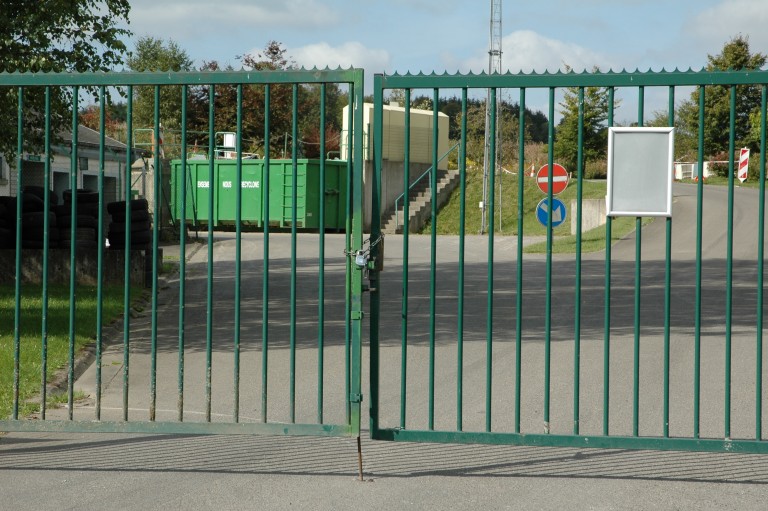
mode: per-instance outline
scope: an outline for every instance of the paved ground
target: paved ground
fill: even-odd
[[[768,481],[768,456],[464,445],[396,444],[363,440],[365,483],[357,482],[356,441],[347,439],[56,434],[8,434],[0,439],[0,501],[5,509],[552,509],[575,508],[614,509],[763,509]],[[690,435],[692,407],[695,188],[677,187],[673,236],[672,389],[671,433]],[[724,286],[723,189],[708,189],[705,201],[702,342],[702,436],[722,437]],[[739,189],[736,220],[741,233],[735,245],[734,374],[733,437],[754,435],[755,192]],[[665,223],[662,219],[643,229],[640,434],[659,435]],[[635,250],[634,235],[614,247],[612,277],[611,432],[631,431]],[[494,250],[493,429],[510,432],[513,418],[516,238],[498,238]],[[467,238],[464,429],[482,429],[485,421],[487,246],[485,238]],[[220,234],[215,244],[212,421],[231,421],[233,411],[234,245],[231,234]],[[297,299],[296,420],[314,422],[317,415],[317,235],[300,236]],[[424,428],[427,401],[429,238],[411,237],[409,280],[407,428]],[[456,238],[441,237],[438,247],[436,358],[436,426],[452,430],[456,421]],[[604,255],[600,253],[584,257],[581,375],[581,420],[583,433],[598,433],[602,423],[602,376]],[[573,404],[574,264],[571,257],[557,256],[554,263],[552,333],[552,432],[569,433],[572,427]],[[258,422],[261,414],[261,342],[262,236],[248,235],[244,244],[240,394],[240,420]],[[289,235],[275,235],[270,239],[269,421],[286,421],[289,390]],[[523,431],[542,433],[544,258],[524,256]],[[189,258],[185,320],[184,421],[204,420],[207,249],[196,245]],[[397,426],[400,409],[401,354],[402,238],[386,238],[387,263],[382,279],[382,425]],[[325,422],[344,420],[343,270],[342,236],[328,236],[323,410]],[[176,420],[178,398],[178,279],[168,280],[158,299],[158,420]],[[150,315],[146,310],[132,320],[129,415],[132,421],[147,419]],[[102,418],[118,420],[122,413],[122,352],[119,342],[105,351]],[[74,410],[77,420],[93,420],[93,399],[86,399]],[[76,385],[93,397],[95,370],[92,366]],[[364,363],[364,409],[368,403],[368,370]]]
[[[355,441],[340,439],[241,437],[199,437],[68,435],[13,435],[2,439],[2,508],[15,510],[78,509],[112,510],[185,509],[564,509],[764,509],[768,479],[768,465],[764,456],[506,447],[489,446],[364,443],[366,482],[357,482]]]

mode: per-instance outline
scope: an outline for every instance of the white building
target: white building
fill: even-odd
[[[126,144],[105,136],[104,167],[104,181],[105,203],[123,199],[125,192],[126,165],[138,158],[139,150],[133,148],[131,158],[128,158]],[[84,126],[78,127],[77,161],[77,187],[98,190],[100,151],[100,133]],[[72,133],[61,133],[61,143],[51,146],[52,157],[50,166],[51,174],[51,188],[61,200],[63,191],[70,188]],[[44,155],[25,154],[22,159],[22,175],[23,185],[44,186],[45,172]],[[18,171],[0,156],[0,195],[9,196],[16,196],[18,192]]]
[[[393,105],[383,105],[382,149],[381,204],[382,213],[392,207],[397,197],[403,193],[405,149],[405,107]],[[431,167],[433,162],[434,132],[433,111],[410,108],[410,117],[409,176],[412,183]],[[374,121],[374,104],[365,102],[363,106],[364,152],[364,228],[370,227],[372,212],[372,196]],[[439,160],[437,169],[444,170],[448,168],[448,159],[443,157],[450,151],[449,132],[449,116],[439,111],[437,122],[437,156]],[[343,135],[349,133],[348,120],[348,106],[344,106],[343,115]],[[341,145],[341,160],[348,159],[348,146],[344,138]]]

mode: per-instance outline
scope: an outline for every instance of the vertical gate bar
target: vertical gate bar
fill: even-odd
[[[297,298],[296,294],[297,286],[296,278],[297,268],[297,231],[298,173],[297,161],[298,157],[298,84],[294,83],[292,95],[292,168],[291,245],[290,302],[290,380],[289,388],[290,402],[290,422],[294,423],[295,419],[296,341],[296,314]]]
[[[732,85],[730,89],[730,114],[729,155],[728,200],[727,236],[726,253],[726,306],[725,329],[725,376],[724,389],[725,393],[724,402],[724,438],[730,438],[731,422],[731,402],[732,338],[732,301],[733,249],[734,211],[734,168],[735,134],[736,86]]]
[[[381,165],[382,131],[376,125],[367,137],[368,145],[366,149],[368,157],[373,163],[371,189],[371,235],[370,256],[374,263],[375,269],[370,269],[368,273],[369,284],[370,336],[370,348],[369,352],[371,404],[370,417],[371,434],[374,435],[378,427],[378,420],[376,416],[379,404],[378,396],[379,368],[378,360],[379,344],[380,312],[380,293],[379,268],[384,256],[381,243],[374,241],[381,239],[381,213],[382,209],[381,192],[382,180]],[[374,87],[374,124],[381,116],[375,112],[383,107],[383,95],[380,79],[376,79]],[[361,450],[357,450],[359,454],[359,471],[362,478],[362,463]],[[354,428],[357,424],[350,424]]]
[[[154,162],[153,179],[153,193],[154,197],[153,216],[152,266],[151,333],[151,357],[150,380],[150,400],[149,421],[155,421],[156,417],[157,381],[156,383],[157,369],[158,302],[158,295],[159,245],[159,220],[161,215],[162,193],[160,175],[162,171],[160,155],[161,148],[160,133],[160,86],[155,85],[154,90],[153,137],[154,142],[153,155]]]
[[[370,408],[369,412],[371,437],[375,439],[379,426],[379,416],[380,354],[379,331],[379,309],[380,298],[378,282],[375,290],[371,288],[370,306],[371,310],[370,327]],[[374,184],[376,188],[373,193],[373,207],[372,222],[376,221],[381,209],[380,190],[383,136],[382,132],[383,86],[381,73],[374,76],[373,150],[374,174]],[[404,163],[406,169],[408,164],[406,159]],[[405,136],[405,144],[408,140],[408,136]],[[406,113],[406,123],[408,117]]]
[[[180,252],[179,261],[179,304],[178,329],[179,333],[178,344],[178,388],[177,407],[178,421],[183,423],[184,401],[184,374],[185,328],[186,288],[186,249],[187,215],[186,211],[187,193],[187,116],[188,86],[183,84],[181,95],[181,161],[180,176],[181,182],[180,187],[181,200],[180,198],[179,247]]]
[[[551,361],[551,298],[552,280],[551,276],[552,266],[552,252],[553,236],[552,227],[553,181],[553,171],[554,155],[553,151],[554,141],[554,116],[555,88],[550,86],[549,91],[548,153],[548,181],[547,204],[548,212],[546,242],[546,247],[545,310],[545,343],[544,366],[544,432],[549,435],[550,429],[550,383]]]
[[[485,395],[486,399],[485,428],[486,432],[490,432],[492,428],[492,387],[493,365],[493,319],[494,267],[495,209],[496,140],[497,120],[497,88],[490,88],[490,126],[488,159],[489,179],[489,192],[488,196],[490,201],[488,220],[488,237],[487,300],[486,337],[486,390]]]
[[[21,341],[21,290],[22,226],[23,184],[23,177],[22,168],[23,164],[24,118],[23,114],[24,104],[24,87],[18,87],[17,116],[17,185],[15,249],[14,314],[14,365],[13,388],[13,407],[12,416],[13,420],[18,420],[19,414],[20,371]]]
[[[235,207],[236,227],[234,308],[234,341],[233,408],[233,422],[239,422],[240,389],[240,355],[241,333],[241,290],[242,268],[242,138],[243,116],[243,84],[238,84],[236,90],[237,97],[236,114],[236,188]]]
[[[612,269],[611,265],[612,233],[612,217],[608,216],[606,219],[605,244],[605,270],[604,301],[604,336],[603,359],[603,423],[602,434],[608,437],[610,429],[610,344],[611,322],[611,277]],[[608,117],[607,121],[608,127],[614,126],[615,87],[608,87]]]
[[[326,213],[325,209],[326,197],[326,155],[325,151],[326,141],[326,84],[322,83],[320,87],[320,171],[319,178],[320,182],[319,199],[319,222],[320,226],[319,241],[318,313],[318,370],[317,421],[319,425],[323,423],[324,381],[324,337],[325,315],[325,245]]]
[[[498,192],[499,202],[499,230],[502,235],[504,230],[503,225],[503,167],[502,162],[499,162],[501,155],[498,155],[497,161],[499,166],[499,188]],[[503,106],[503,88],[498,92],[499,98],[499,105],[496,110],[499,111],[502,118],[498,123],[498,130],[502,131],[502,126],[504,109]],[[501,147],[501,141],[500,134],[497,134],[497,147]]]
[[[409,275],[409,234],[410,224],[409,220],[410,212],[409,204],[410,170],[410,149],[411,133],[410,120],[411,88],[406,88],[405,93],[404,106],[405,110],[404,117],[404,177],[403,192],[404,196],[403,205],[403,261],[401,318],[401,345],[400,418],[400,428],[405,429],[406,425],[407,403],[407,382],[408,328]],[[377,115],[383,113],[378,110]]]
[[[765,229],[765,204],[766,128],[766,117],[768,102],[768,85],[763,85],[761,97],[760,146],[759,189],[759,213],[757,269],[758,273],[757,284],[757,317],[756,340],[756,379],[755,400],[756,404],[755,419],[755,440],[762,441],[762,403],[763,387],[762,383],[763,373],[763,336],[762,331],[763,327],[764,281],[764,251]]]
[[[208,156],[209,161],[208,194],[207,254],[207,281],[206,304],[206,409],[206,422],[211,422],[212,376],[212,353],[213,331],[213,248],[214,238],[213,234],[214,222],[214,207],[215,177],[214,173],[215,159],[215,84],[209,84],[209,117],[208,121],[209,133],[209,143]]]
[[[354,150],[353,143],[354,111],[355,103],[354,95],[355,91],[353,86],[349,84],[348,113],[348,123],[349,129],[347,135],[347,188],[346,201],[345,248],[348,254],[352,249],[352,231],[353,225],[352,221],[353,181],[353,164],[352,151]],[[352,300],[352,262],[350,257],[346,257],[345,286],[345,396],[351,395],[351,347],[352,327],[351,322]],[[347,398],[346,415],[347,424],[351,422],[351,403]],[[365,129],[361,124],[357,129]]]
[[[639,436],[639,409],[640,387],[640,321],[641,299],[641,256],[642,234],[642,220],[640,216],[635,219],[636,244],[635,242],[635,270],[634,309],[634,318],[633,367],[633,411],[632,426],[633,436]]]
[[[50,211],[50,197],[48,189],[50,169],[51,127],[51,86],[45,86],[45,131],[44,136],[45,140],[44,187],[44,236],[42,270],[41,278],[42,282],[42,321],[41,328],[42,334],[41,367],[41,419],[46,420],[46,412],[47,390],[46,386],[47,372],[48,326],[48,266],[50,221],[48,211]],[[75,189],[72,196],[76,196]]]
[[[352,89],[354,96],[354,123],[350,124],[354,128],[354,187],[352,219],[353,223],[353,245],[358,250],[363,248],[363,184],[364,162],[363,124],[364,92],[364,79],[362,70],[357,70]],[[352,300],[351,307],[356,319],[349,324],[352,335],[351,343],[351,394],[357,396],[361,396],[362,332],[362,280],[363,272],[356,269],[353,273],[351,292]],[[351,395],[346,398],[350,405],[350,433],[357,436],[361,480],[362,478],[362,464],[360,444],[361,399],[353,399]]]
[[[458,162],[460,175],[460,205],[459,228],[458,294],[457,329],[457,431],[463,431],[463,401],[464,329],[465,262],[466,196],[466,161],[467,139],[467,87],[462,89],[461,110],[461,138],[460,153]]]
[[[515,359],[515,404],[514,433],[520,433],[521,408],[522,332],[523,287],[523,258],[524,224],[523,220],[524,214],[525,134],[526,88],[521,88],[519,94],[519,166],[518,171],[517,246],[516,303],[516,336]]]
[[[693,438],[699,438],[700,418],[700,383],[701,361],[701,319],[702,303],[701,299],[702,287],[702,252],[703,210],[703,173],[705,110],[705,86],[701,85],[699,89],[699,115],[698,138],[697,201],[697,227],[696,250],[696,286],[694,332],[694,371]]]
[[[97,296],[96,341],[96,419],[100,420],[101,415],[102,373],[102,355],[103,303],[104,241],[105,202],[104,195],[105,151],[106,127],[105,86],[100,86],[100,130],[99,153],[99,175],[98,179],[99,197],[99,209],[97,235]],[[71,414],[74,407],[74,403],[72,393],[70,393],[69,409]],[[74,216],[71,226],[74,231],[76,220]]]
[[[642,218],[638,216],[636,219],[636,228],[635,279],[634,302],[634,352],[633,359],[634,363],[633,372],[633,436],[639,436],[639,411],[640,389],[640,320],[641,312],[642,254],[641,250],[642,244]],[[638,86],[638,126],[643,126],[644,122],[644,86]]]
[[[438,138],[438,91],[436,87],[433,91],[433,122],[432,145],[432,163],[430,179],[431,195],[431,239],[430,290],[430,344],[429,367],[429,430],[434,429],[434,415],[435,401],[434,397],[435,385],[435,352],[436,334],[435,330],[436,324],[436,285],[437,275],[436,268],[437,246],[437,192]]]
[[[72,133],[70,165],[70,178],[72,185],[71,227],[76,227],[70,229],[70,306],[69,311],[68,356],[67,393],[69,406],[67,415],[69,420],[73,419],[74,360],[76,328],[76,289],[77,285],[76,258],[77,192],[78,150],[78,109],[79,87],[75,86],[72,91],[72,103],[73,101],[71,124]],[[46,206],[45,211],[49,212],[50,208]],[[97,388],[97,405],[99,400]],[[98,405],[96,414],[98,415]]]
[[[666,218],[666,246],[665,269],[665,277],[664,348],[663,420],[663,437],[669,437],[669,421],[670,391],[669,387],[670,379],[670,341],[671,319],[671,278],[672,270],[671,266],[672,252],[672,217]],[[668,125],[674,128],[675,122],[675,86],[669,86],[668,121]]]
[[[129,361],[130,335],[131,281],[130,277],[131,261],[131,211],[130,207],[132,179],[131,175],[133,138],[133,86],[128,85],[126,93],[127,110],[126,115],[127,146],[125,192],[125,210],[126,220],[124,266],[124,300],[123,323],[123,384],[122,407],[122,421],[128,421],[129,379]]]
[[[579,87],[578,100],[577,157],[577,181],[576,242],[575,295],[574,344],[574,364],[573,413],[573,434],[578,436],[580,421],[580,348],[581,326],[581,293],[582,271],[582,212],[583,178],[584,167],[583,156],[584,101],[584,87]]]
[[[261,395],[261,423],[267,423],[268,389],[268,358],[269,336],[269,271],[270,205],[269,196],[271,171],[270,164],[270,85],[265,83],[264,90],[264,152],[263,177],[263,188],[266,192],[262,194],[263,202],[263,220],[264,224],[263,245],[262,324]]]
[[[612,223],[613,217],[608,216],[606,219],[605,262],[605,288],[604,292],[605,296],[604,335],[603,372],[603,425],[602,434],[608,437],[610,430],[610,343],[611,321],[611,289],[610,291],[612,267],[611,262],[612,240]]]

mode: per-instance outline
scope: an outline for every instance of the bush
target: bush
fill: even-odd
[[[607,176],[607,162],[604,160],[598,160],[586,162],[584,176],[587,179],[605,179]]]
[[[722,152],[714,155],[710,158],[710,163],[709,172],[721,177],[728,177],[728,172],[729,164],[727,163],[728,159],[728,152]]]

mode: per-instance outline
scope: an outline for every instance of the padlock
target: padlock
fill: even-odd
[[[359,267],[364,269],[367,265],[368,259],[368,255],[362,251],[357,251],[355,257],[355,264]]]

